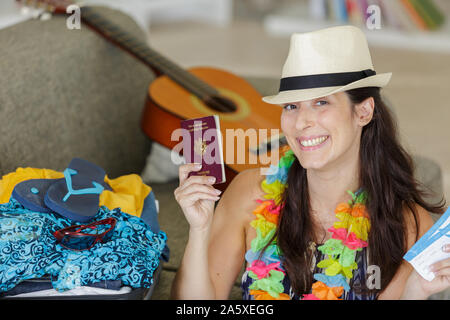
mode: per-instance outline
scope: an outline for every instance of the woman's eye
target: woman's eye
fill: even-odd
[[[285,110],[291,110],[296,108],[296,105],[294,104],[288,104],[283,107]]]
[[[324,100],[320,100],[316,102],[316,104],[323,105],[328,104],[328,102]]]

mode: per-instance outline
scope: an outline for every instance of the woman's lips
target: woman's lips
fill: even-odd
[[[328,135],[324,135],[320,136],[302,137],[296,139],[299,145],[301,150],[306,151],[311,151],[316,150],[324,146],[328,141],[330,136]],[[302,142],[305,144],[315,144],[313,145],[303,145]]]

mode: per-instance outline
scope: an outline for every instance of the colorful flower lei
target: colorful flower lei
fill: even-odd
[[[256,300],[290,300],[290,296],[284,292],[283,280],[286,274],[280,262],[280,251],[276,244],[276,238],[271,242],[261,256],[261,251],[269,242],[275,233],[281,208],[283,206],[281,197],[286,187],[287,174],[292,164],[295,160],[295,155],[289,149],[280,160],[277,166],[271,165],[261,186],[265,193],[264,200],[256,200],[259,204],[253,213],[257,217],[250,223],[258,235],[251,241],[251,249],[247,251],[245,257],[250,266],[246,269],[249,277],[254,280],[249,287],[250,293]],[[353,193],[348,191],[352,198],[348,203],[342,203],[337,206],[335,213],[338,220],[329,230],[333,236],[317,249],[328,257],[317,263],[317,267],[325,269],[325,273],[317,273],[313,275],[315,281],[312,286],[312,293],[303,295],[303,300],[341,300],[342,292],[351,290],[346,280],[353,278],[353,271],[358,267],[355,261],[356,253],[368,245],[367,241],[370,228],[370,222],[365,206],[367,196],[366,192]]]

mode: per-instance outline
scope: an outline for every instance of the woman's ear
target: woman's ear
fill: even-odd
[[[355,114],[357,118],[357,121],[359,125],[364,126],[368,124],[372,119],[375,105],[373,97],[369,97],[362,102],[358,104],[355,105]]]

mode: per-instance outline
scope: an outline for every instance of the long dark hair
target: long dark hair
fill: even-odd
[[[360,179],[359,184],[368,194],[366,206],[370,216],[371,228],[368,241],[370,263],[379,267],[381,272],[381,289],[377,291],[378,296],[393,278],[401,263],[406,250],[406,239],[407,235],[405,209],[407,208],[412,212],[415,222],[416,236],[419,229],[416,205],[420,205],[429,212],[442,213],[445,202],[443,198],[438,204],[431,204],[424,200],[432,192],[414,178],[414,164],[412,158],[400,144],[397,134],[396,122],[391,112],[382,99],[379,87],[367,87],[346,91],[353,106],[372,96],[375,103],[373,118],[370,123],[363,127],[360,146]],[[284,204],[274,238],[281,251],[283,264],[290,279],[293,290],[298,295],[309,293],[313,280],[311,266],[313,253],[309,248],[311,242],[316,242],[316,227],[310,213],[310,206],[306,170],[296,159],[288,172],[287,187],[283,195]]]

